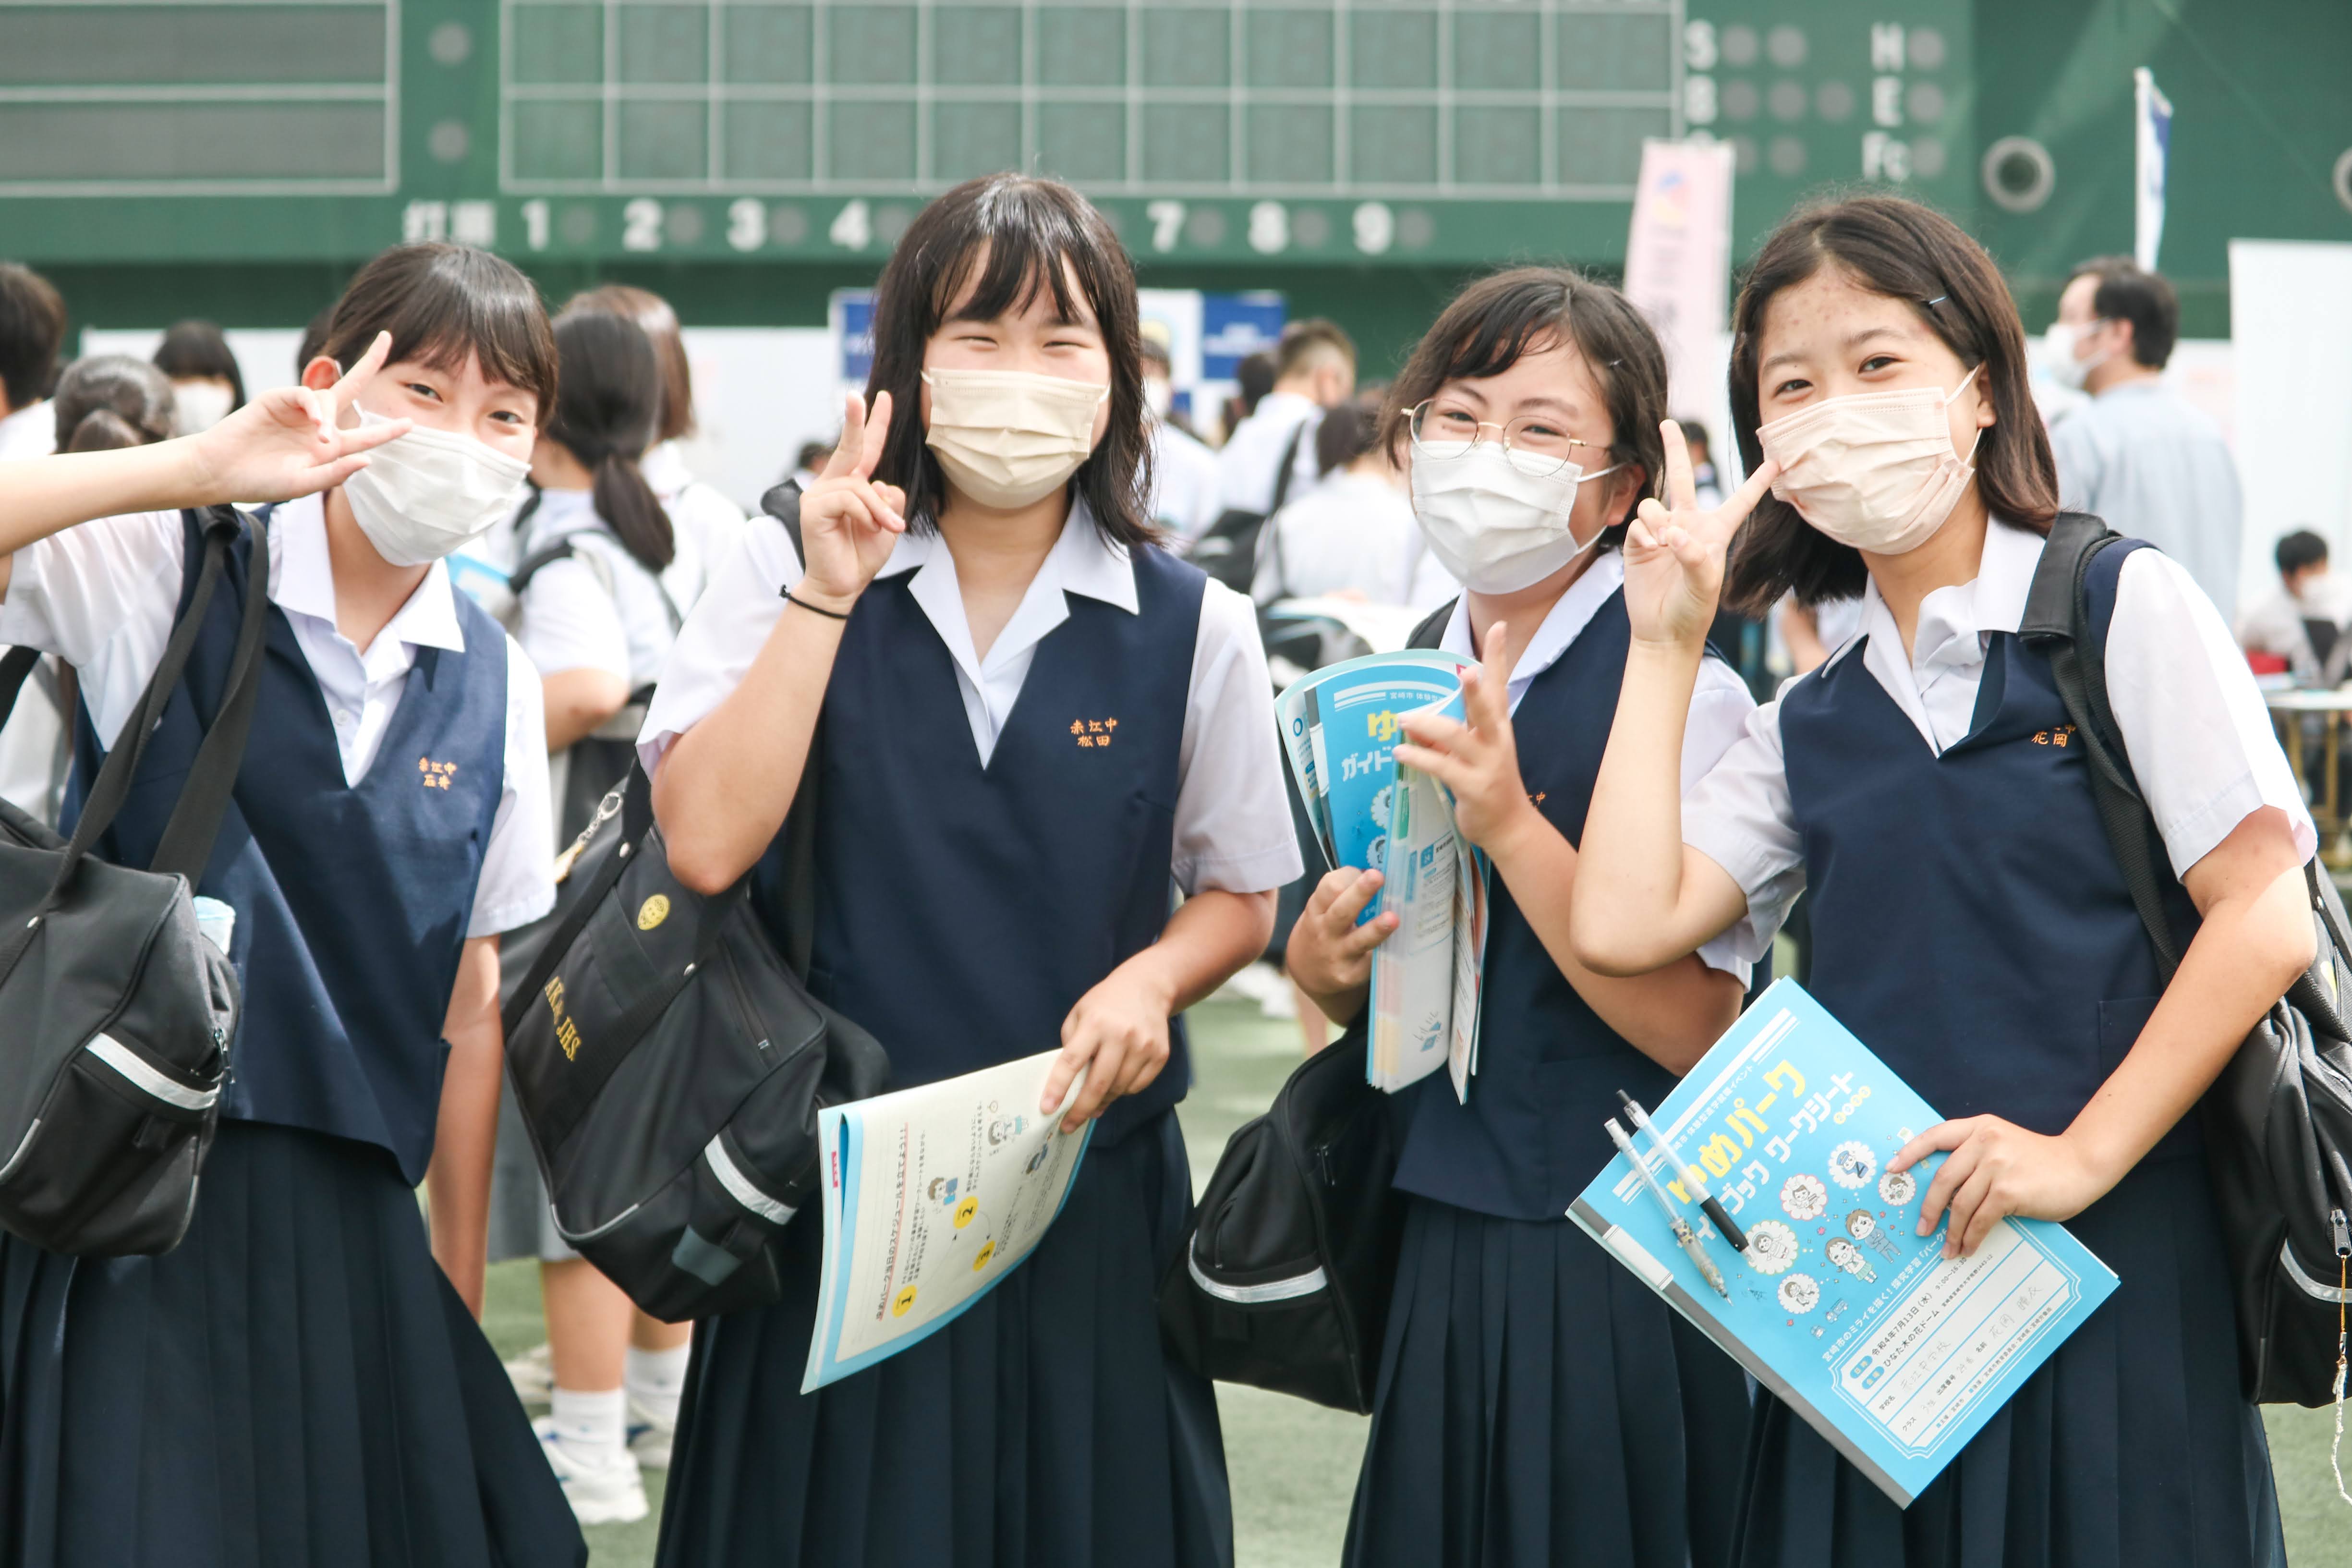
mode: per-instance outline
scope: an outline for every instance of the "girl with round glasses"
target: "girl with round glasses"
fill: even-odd
[[[1636,310],[1615,290],[1560,268],[1521,268],[1477,281],[1449,306],[1419,345],[1391,393],[1383,434],[1409,468],[1414,508],[1431,551],[1465,590],[1414,637],[1478,667],[1465,677],[1466,723],[1412,717],[1398,759],[1437,774],[1455,792],[1459,824],[1495,862],[1478,1067],[1464,1100],[1440,1073],[1402,1092],[1403,1145],[1395,1181],[1409,1201],[1371,1430],[1348,1538],[1349,1565],[1596,1564],[1603,1568],[1712,1568],[1725,1560],[1748,1401],[1741,1372],[1563,1216],[1573,1196],[1612,1152],[1602,1128],[1621,1087],[1654,1104],[1736,1017],[1748,971],[1726,942],[1635,979],[1605,978],[1574,959],[1568,920],[1590,796],[1631,636],[1618,542],[1662,464],[1666,379],[1662,348]],[[1365,1009],[1370,949],[1397,926],[1394,914],[1355,924],[1381,882],[1379,872],[1339,869],[1322,879],[1287,944],[1291,971],[1328,1015],[1349,1020]],[[1752,705],[1736,675],[1710,658],[1686,725],[1688,754],[1703,768],[1735,741]]]

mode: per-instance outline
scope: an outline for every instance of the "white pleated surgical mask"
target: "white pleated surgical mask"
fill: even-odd
[[[1030,505],[1066,483],[1093,451],[1095,415],[1110,390],[1107,385],[1024,372],[939,369],[922,374],[931,395],[926,442],[956,488],[984,506],[1008,510]]]
[[[173,383],[174,429],[181,436],[198,434],[215,426],[231,412],[235,395],[229,386],[212,380],[189,380]]]
[[[1758,435],[1763,455],[1781,467],[1770,489],[1795,508],[1806,522],[1836,542],[1876,554],[1904,554],[1927,542],[1946,521],[1975,471],[1970,465],[1976,442],[1966,456],[1954,452],[1947,409],[1978,374],[1973,368],[1950,393],[1933,386],[1894,389],[1832,397],[1759,426]]]
[[[1614,471],[1618,464],[1588,475],[1573,461],[1544,474],[1529,474],[1497,442],[1422,441],[1414,438],[1410,479],[1413,509],[1431,552],[1454,579],[1471,592],[1498,595],[1528,588],[1564,568],[1600,542],[1605,528],[1580,545],[1570,521],[1580,482]]]
[[[2078,358],[2076,354],[2083,337],[2100,324],[2095,322],[2084,326],[2054,321],[2045,333],[2044,349],[2050,374],[2058,384],[2070,390],[2081,391],[2084,388],[2088,375],[2109,357]]]
[[[360,528],[387,563],[402,567],[424,565],[450,554],[487,531],[515,508],[530,470],[527,461],[503,454],[471,437],[420,426],[370,452],[368,464],[341,486]],[[384,419],[360,409],[362,426],[387,423]]]

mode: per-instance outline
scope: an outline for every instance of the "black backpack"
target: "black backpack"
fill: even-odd
[[[646,773],[634,765],[566,855],[557,909],[504,1013],[509,1077],[562,1237],[651,1315],[674,1321],[755,1308],[777,1300],[782,1289],[770,1245],[814,1193],[819,1173],[818,1109],[881,1092],[889,1066],[873,1037],[805,990],[815,898],[813,850],[821,733],[776,848],[732,888],[706,899],[671,875]],[[763,910],[783,927],[791,958],[779,952]]]
[[[2352,1276],[2352,1029],[2345,999],[2352,994],[2352,928],[2332,881],[2314,857],[2305,871],[2317,941],[2314,963],[2247,1037],[2200,1105],[2213,1192],[2231,1270],[2243,1386],[2256,1402],[2323,1405],[2334,1400],[2341,1322]],[[2092,633],[2086,579],[2094,560],[2123,541],[2095,517],[2068,512],[2056,519],[2032,584],[2020,635],[2048,656],[2066,710],[2088,752],[2098,813],[2168,984],[2184,951],[2165,908],[2157,867],[2164,851],[2114,726],[2104,670],[2104,647]]]
[[[1400,1139],[1391,1099],[1365,1081],[1366,1021],[1360,1016],[1338,1040],[1295,1068],[1268,1110],[1233,1133],[1159,1289],[1159,1314],[1169,1342],[1181,1363],[1201,1375],[1296,1395],[1334,1408],[1367,1415],[1373,1406],[1385,1325],[1402,1239],[1405,1203],[1392,1184]]]
[[[193,1217],[199,1170],[213,1138],[242,997],[231,962],[199,930],[190,903],[234,789],[257,700],[268,610],[268,542],[254,527],[246,601],[226,689],[147,869],[111,864],[90,853],[124,804],[155,728],[176,690],[244,521],[226,506],[206,512],[200,573],[151,680],[95,777],[70,843],[4,800],[0,806],[0,1226],[47,1251],[85,1256],[156,1254],[178,1245]],[[38,655],[23,647],[0,659],[0,721],[3,724]]]
[[[1251,595],[1257,565],[1261,535],[1268,520],[1285,506],[1296,468],[1297,456],[1308,426],[1303,422],[1284,447],[1268,508],[1264,512],[1234,508],[1223,510],[1190,549],[1185,558],[1215,580],[1246,596]]]

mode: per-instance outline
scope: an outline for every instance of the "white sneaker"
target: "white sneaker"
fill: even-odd
[[[543,1342],[502,1363],[519,1398],[526,1405],[545,1405],[550,1403],[553,1385],[551,1347]]]
[[[627,1401],[626,1432],[628,1451],[643,1469],[666,1471],[670,1466],[676,1426],[675,1417],[665,1419],[632,1394]]]
[[[624,1448],[615,1455],[598,1455],[560,1436],[551,1416],[532,1423],[544,1452],[579,1522],[584,1526],[627,1523],[646,1518],[649,1506],[637,1464]]]

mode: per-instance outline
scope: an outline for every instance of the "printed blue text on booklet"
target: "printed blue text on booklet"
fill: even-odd
[[[1649,1116],[1748,1233],[1748,1252],[1737,1254],[1704,1220],[1689,1181],[1669,1171],[1647,1134],[1635,1133],[1635,1152],[1664,1180],[1730,1289],[1727,1302],[1697,1272],[1623,1154],[1614,1157],[1570,1207],[1570,1215],[1898,1503],[1907,1507],[2020,1386],[2116,1288],[2116,1276],[2059,1224],[2011,1217],[1998,1222],[1972,1257],[1943,1260],[1944,1226],[1926,1238],[1914,1235],[1925,1190],[1944,1155],[1891,1173],[1888,1158],[1941,1117],[1792,980],[1773,984]]]

